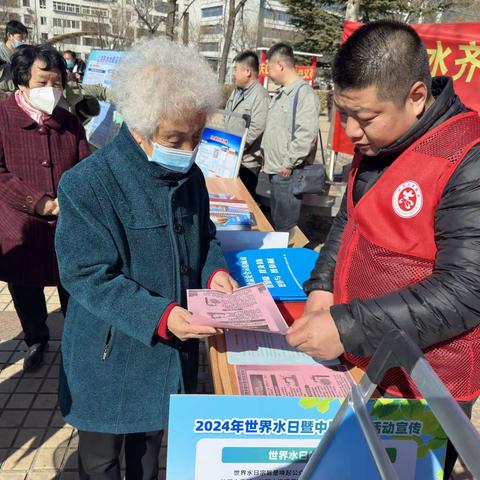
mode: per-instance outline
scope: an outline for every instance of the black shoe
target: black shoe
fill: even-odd
[[[23,368],[24,371],[31,371],[36,369],[42,365],[43,361],[44,352],[46,351],[48,346],[48,342],[43,343],[37,343],[30,346],[24,359],[24,363]]]

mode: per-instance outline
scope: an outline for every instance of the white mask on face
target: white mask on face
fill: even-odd
[[[32,106],[37,109],[47,114],[52,114],[53,110],[57,105],[62,95],[62,90],[58,88],[48,87],[38,87],[30,89],[29,96],[29,100]]]

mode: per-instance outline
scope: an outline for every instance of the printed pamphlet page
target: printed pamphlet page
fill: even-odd
[[[200,325],[206,325],[215,327],[258,331],[272,333],[285,333],[288,327],[285,321],[268,290],[264,284],[257,284],[251,286],[240,288],[229,294],[209,289],[187,290],[187,299],[188,309],[192,314],[192,323]]]
[[[234,365],[246,364],[247,365],[317,365],[321,364],[326,365],[337,365],[340,363],[338,359],[327,361],[320,361],[296,349],[288,344],[284,335],[276,334],[267,334],[262,332],[252,331],[229,330],[225,332],[225,337],[228,363]]]
[[[346,397],[350,391],[353,380],[346,367],[342,365],[329,367],[321,365],[271,365],[237,365],[235,368],[240,395],[319,397]]]

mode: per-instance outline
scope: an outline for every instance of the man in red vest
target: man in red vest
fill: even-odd
[[[427,53],[417,33],[405,24],[391,21],[379,21],[360,27],[338,50],[333,64],[334,100],[347,135],[355,145],[355,153],[346,194],[310,279],[303,285],[309,295],[304,315],[291,327],[287,337],[290,344],[317,358],[331,359],[343,354],[354,365],[365,367],[386,333],[395,328],[405,331],[422,349],[433,368],[454,397],[469,415],[474,401],[480,394],[480,118],[455,96],[452,80],[447,77],[431,78]],[[411,399],[420,394],[399,368],[390,371],[381,386],[388,394]]]

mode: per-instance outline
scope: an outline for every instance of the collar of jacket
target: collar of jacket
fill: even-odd
[[[142,169],[149,175],[157,178],[161,180],[166,184],[175,185],[180,184],[187,180],[193,173],[195,169],[195,165],[185,174],[174,172],[148,160],[148,157],[135,140],[125,122],[124,122],[113,142],[122,155],[129,163],[134,162],[138,168]]]
[[[39,124],[32,119],[29,115],[18,106],[14,95],[10,95],[10,96],[5,103],[7,111],[9,115],[9,121],[15,126],[25,129],[27,129],[39,127]],[[59,131],[63,129],[61,114],[59,110],[60,107],[56,107],[51,116],[47,119],[43,125],[46,127]]]
[[[257,85],[260,85],[259,81],[257,80],[254,82],[249,86],[245,89],[241,89],[243,90],[240,95],[239,92],[239,87],[236,87],[233,93],[232,102],[232,108],[233,110],[243,101],[256,89]]]
[[[453,85],[453,81],[450,77],[440,76],[432,78],[432,94],[435,100],[432,105],[428,108],[416,123],[401,137],[391,145],[380,150],[377,156],[397,156],[404,151],[417,140],[427,133],[430,129],[452,117],[468,110],[455,93]]]
[[[298,88],[303,82],[304,84],[304,80],[302,77],[298,76],[296,80],[292,83],[289,85],[285,87],[281,87],[279,90],[280,93],[283,92],[288,95]]]

